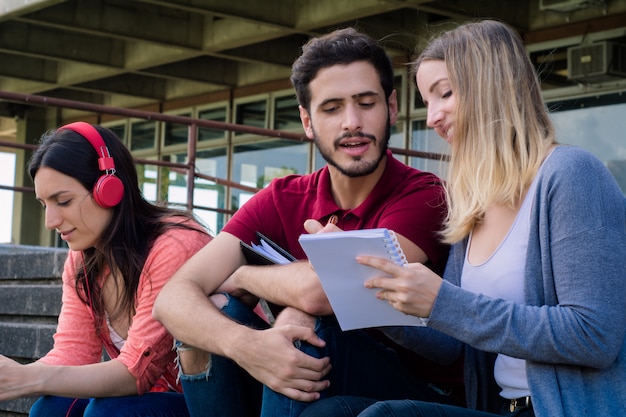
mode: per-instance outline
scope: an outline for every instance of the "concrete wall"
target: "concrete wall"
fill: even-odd
[[[22,363],[31,362],[42,356],[52,348],[52,336],[56,328],[57,320],[61,305],[61,277],[63,266],[67,253],[67,249],[56,249],[33,246],[0,245],[0,353]],[[26,398],[9,401],[0,402],[0,417],[18,416],[22,417],[27,414],[35,398]]]

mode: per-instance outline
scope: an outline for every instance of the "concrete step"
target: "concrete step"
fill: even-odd
[[[56,329],[57,319],[61,306],[61,276],[68,249],[47,248],[32,246],[8,245],[0,244],[0,353],[21,363],[28,363],[36,360],[44,355],[53,347],[53,335]],[[22,398],[14,400],[0,402],[0,417],[26,417],[35,398]]]

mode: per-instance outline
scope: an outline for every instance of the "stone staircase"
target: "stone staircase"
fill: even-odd
[[[41,357],[51,349],[53,343],[52,336],[56,328],[57,319],[61,306],[61,276],[65,259],[67,255],[67,250],[32,246],[4,245],[0,243],[0,353],[21,363],[29,363]],[[0,401],[0,417],[25,417],[36,398],[23,398],[9,401]]]

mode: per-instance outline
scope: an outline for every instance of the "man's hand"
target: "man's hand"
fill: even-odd
[[[316,336],[313,330],[309,328],[291,325],[281,325],[266,330],[254,331],[251,338],[245,341],[245,347],[229,356],[235,359],[237,363],[256,379],[273,390],[297,401],[311,402],[320,398],[319,392],[327,388],[331,382],[322,379],[327,375],[331,367],[329,357],[317,359],[297,349],[294,344],[297,340],[305,341],[317,347],[323,347],[326,343]]]
[[[313,219],[309,219],[304,222],[304,227],[308,234],[312,234],[330,232],[343,231],[333,223],[329,223],[324,226],[318,221]]]

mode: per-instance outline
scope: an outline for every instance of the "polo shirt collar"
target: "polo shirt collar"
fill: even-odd
[[[328,219],[332,214],[336,214],[342,217],[349,213],[361,219],[382,202],[395,188],[388,185],[392,183],[400,176],[399,167],[400,162],[393,157],[391,151],[387,150],[387,160],[385,169],[381,177],[369,195],[364,202],[353,210],[344,210],[338,207],[332,196],[330,181],[330,173],[327,165],[320,170],[317,186],[317,196],[312,215],[313,218],[319,221]]]

